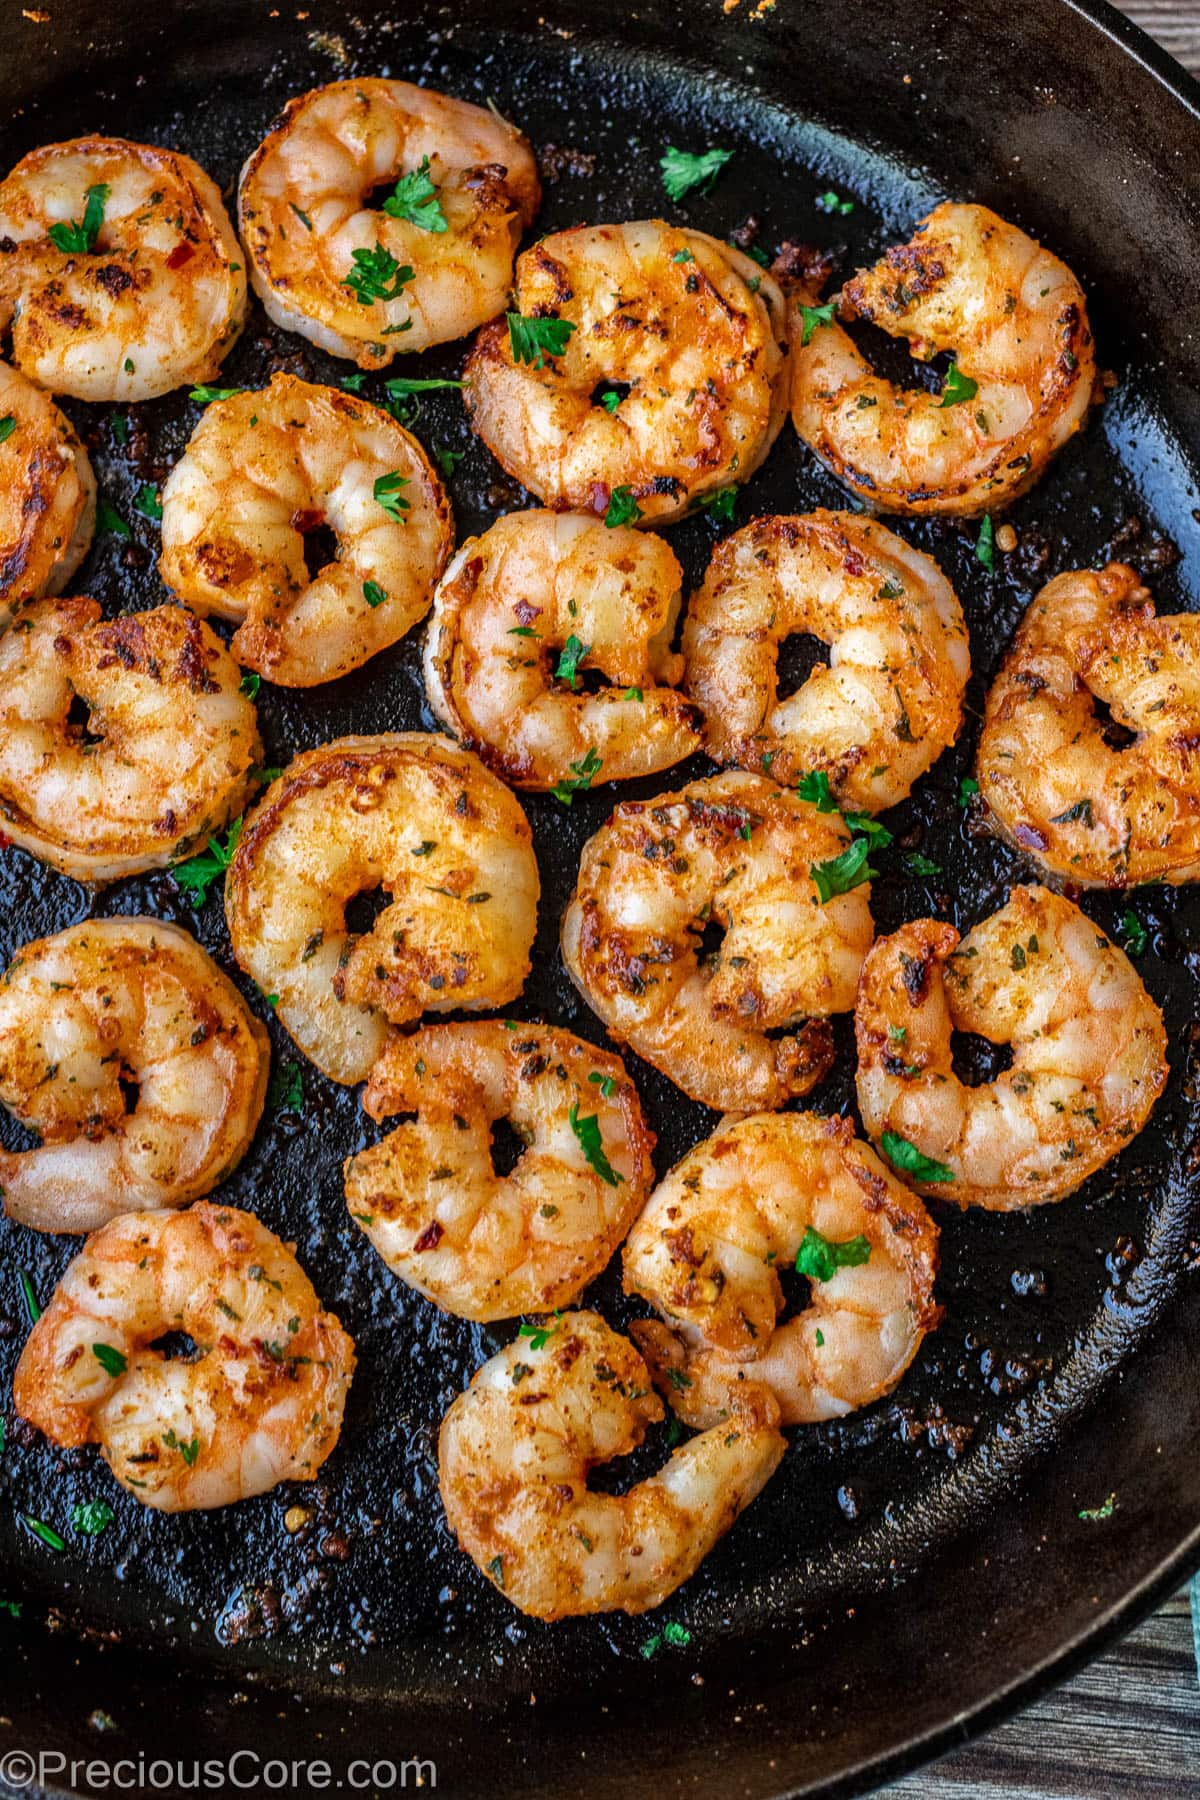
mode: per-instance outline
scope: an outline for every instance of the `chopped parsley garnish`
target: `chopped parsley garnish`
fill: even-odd
[[[803,320],[801,343],[802,348],[808,346],[815,330],[819,327],[833,326],[837,303],[831,301],[823,305],[814,306],[800,305],[799,310]]]
[[[689,249],[684,248],[677,251],[673,256],[671,261],[675,264],[685,264],[694,261],[693,253]]]
[[[36,1298],[31,1278],[26,1271],[22,1270],[18,1273],[23,1301],[30,1325],[36,1324],[41,1315],[42,1310]]]
[[[604,1098],[610,1098],[615,1090],[615,1082],[613,1077],[605,1075],[598,1071],[592,1071],[589,1075],[589,1082],[599,1087],[601,1093]]]
[[[545,317],[531,318],[509,311],[506,316],[513,359],[518,364],[531,364],[536,370],[543,367],[547,356],[556,357],[564,354],[570,337],[577,327],[569,320]]]
[[[13,433],[16,427],[15,415],[9,414],[0,419],[0,443],[6,441]]]
[[[128,540],[132,535],[129,525],[116,511],[107,500],[102,498],[97,501],[96,516],[96,529],[98,533],[112,535]]]
[[[392,471],[376,478],[373,485],[373,497],[391,521],[406,523],[403,516],[410,508],[410,502],[402,496],[400,490],[409,484],[408,478],[402,477],[398,471]]]
[[[698,189],[707,191],[733,155],[732,151],[714,147],[702,153],[688,153],[669,145],[660,160],[660,169],[664,188],[671,202],[680,202],[688,192]]]
[[[884,1131],[880,1140],[883,1151],[895,1168],[917,1180],[932,1184],[953,1182],[956,1178],[954,1171],[942,1163],[928,1157],[909,1141],[893,1131]]]
[[[555,784],[551,790],[554,797],[567,807],[572,805],[574,793],[590,789],[593,778],[601,767],[602,759],[593,746],[589,748],[583,758],[570,764],[571,775]]]
[[[184,891],[192,905],[197,908],[203,905],[213,884],[223,876],[231,861],[241,834],[243,821],[240,816],[228,827],[223,844],[213,836],[208,837],[206,850],[174,866],[170,871],[178,886]]]
[[[832,214],[848,215],[854,210],[855,202],[849,199],[841,199],[836,192],[829,190],[817,196],[816,205],[823,213]]]
[[[71,1515],[71,1523],[73,1530],[81,1536],[92,1537],[100,1535],[113,1521],[115,1514],[110,1504],[102,1499],[93,1499],[88,1501],[74,1504]]]
[[[92,250],[103,221],[105,208],[111,192],[109,185],[101,183],[87,188],[82,224],[75,222],[54,224],[49,227],[48,234],[55,246],[65,254],[86,254]]]
[[[706,513],[718,523],[729,525],[733,523],[734,515],[738,492],[736,485],[731,484],[719,488],[698,498],[697,509]]]
[[[289,202],[290,208],[307,231],[312,232],[313,226],[312,221],[308,214],[300,208],[293,202]]]
[[[629,486],[618,486],[612,489],[604,519],[606,527],[612,528],[635,523],[643,516]]]
[[[392,194],[383,202],[382,211],[390,217],[412,223],[424,230],[435,233],[446,233],[448,226],[435,186],[429,177],[430,159],[425,155],[419,168],[398,180]]]
[[[400,265],[387,249],[377,243],[372,249],[353,249],[351,272],[340,282],[351,290],[360,305],[368,306],[377,301],[388,303],[398,298],[406,285],[414,279],[415,270],[409,265]]]
[[[93,1354],[107,1375],[114,1378],[124,1373],[128,1367],[126,1355],[105,1343],[94,1343],[92,1347]]]
[[[985,515],[981,523],[975,547],[975,559],[989,572],[994,571],[994,529],[991,515]]]
[[[942,873],[941,867],[931,859],[918,852],[907,852],[904,859],[906,866],[913,875],[926,878],[936,877]]]
[[[873,878],[878,873],[869,866],[870,842],[866,837],[859,837],[837,857],[809,865],[810,875],[817,887],[820,901],[823,905],[835,896],[844,894]]]
[[[690,1644],[692,1636],[691,1631],[676,1622],[670,1622],[664,1625],[663,1629],[644,1641],[640,1648],[640,1653],[644,1659],[649,1660],[654,1657],[660,1648],[665,1645],[675,1648],[685,1648]]]
[[[974,398],[978,390],[978,385],[976,381],[961,371],[956,360],[952,360],[947,370],[942,392],[941,407],[945,408],[964,403]]]
[[[528,1340],[532,1351],[541,1351],[552,1336],[556,1334],[561,1327],[557,1324],[551,1325],[547,1323],[537,1324],[523,1322],[519,1328],[518,1337]],[[561,1312],[556,1312],[556,1318],[561,1318]]]
[[[341,378],[339,385],[345,390],[357,395],[361,393],[366,377],[364,371],[356,371]]]
[[[163,509],[156,486],[150,482],[140,486],[133,502],[134,508],[143,516],[153,521],[162,521]]]
[[[555,671],[556,679],[568,681],[573,690],[578,688],[578,665],[589,653],[592,646],[581,642],[576,634],[570,633],[563,647]]]
[[[1057,824],[1072,822],[1079,822],[1090,828],[1094,826],[1093,804],[1090,798],[1083,798],[1057,815],[1052,816],[1049,822]]]
[[[239,685],[239,692],[244,696],[253,700],[257,697],[261,684],[261,677],[258,672],[248,671],[242,675]]]
[[[362,592],[364,600],[369,607],[374,609],[384,603],[388,597],[387,593],[380,584],[372,580],[368,580],[362,584]]]
[[[808,1226],[796,1257],[795,1267],[800,1274],[822,1282],[828,1282],[840,1268],[861,1266],[869,1261],[871,1250],[870,1242],[861,1234],[844,1241],[835,1241],[827,1238],[814,1227]]]
[[[800,798],[814,805],[820,813],[831,813],[839,810],[837,801],[833,797],[827,773],[819,770],[806,773],[800,777],[797,786],[797,792]]]
[[[585,1158],[591,1167],[608,1186],[615,1187],[621,1184],[625,1178],[612,1168],[604,1151],[597,1115],[579,1118],[578,1102],[574,1102],[569,1110],[568,1117],[571,1128],[583,1151]]]
[[[458,465],[464,458],[466,452],[447,449],[439,449],[435,453],[441,472],[446,479],[452,477]]]
[[[613,388],[598,396],[598,404],[611,415],[615,414],[621,402],[622,397],[618,389]]]
[[[290,1060],[272,1070],[268,1089],[267,1104],[273,1111],[302,1114],[304,1102],[303,1070],[297,1062]]]
[[[980,789],[978,780],[970,776],[962,776],[959,781],[958,788],[958,805],[962,808],[966,808],[970,803],[971,799],[979,793]]]
[[[1131,908],[1127,907],[1124,912],[1119,926],[1123,939],[1123,946],[1128,955],[1135,958],[1141,956],[1146,951],[1149,941],[1149,932]]]
[[[45,1545],[56,1552],[63,1552],[66,1547],[64,1540],[57,1532],[41,1521],[26,1513],[18,1513],[18,1517],[27,1528]]]
[[[419,378],[395,377],[385,381],[384,388],[391,399],[397,400],[421,393],[443,389],[461,389],[463,385],[462,379],[440,378]],[[462,453],[454,453],[459,459]]]
[[[1086,1522],[1093,1522],[1108,1519],[1116,1509],[1117,1501],[1115,1492],[1109,1494],[1100,1506],[1093,1508],[1085,1508],[1078,1511],[1077,1515],[1080,1520]]]
[[[190,390],[188,397],[195,402],[203,404],[225,401],[246,390],[240,387],[223,388],[204,385],[200,385]]]
[[[195,1436],[189,1441],[180,1440],[172,1427],[165,1433],[162,1440],[166,1448],[177,1449],[188,1467],[193,1467],[198,1459],[200,1448],[199,1437]],[[269,1350],[271,1346],[263,1346]]]

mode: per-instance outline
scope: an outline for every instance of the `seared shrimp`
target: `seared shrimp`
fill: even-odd
[[[69,421],[47,395],[6,364],[0,363],[0,633],[25,602],[42,595],[60,593],[83,559],[92,539],[96,507],[96,485],[88,456]]]
[[[348,1208],[393,1272],[421,1293],[460,1317],[488,1321],[572,1304],[607,1262],[641,1208],[652,1183],[653,1136],[644,1120],[635,1089],[619,1061],[567,1032],[544,1026],[487,1021],[427,1026],[408,1037],[391,1037],[371,1072],[364,1107],[376,1121],[407,1113],[417,1115],[345,1163]],[[491,1159],[492,1124],[506,1118],[525,1146],[510,1174],[497,1176]]]
[[[306,1055],[332,1080],[349,1084],[365,1079],[383,1046],[389,1023],[409,1025],[424,1013],[500,1006],[517,997],[529,970],[540,885],[528,822],[513,795],[468,752],[442,738],[417,732],[341,739],[298,756],[269,789],[246,823],[227,875],[224,894],[231,938],[238,961],[264,991],[279,995],[275,1014]],[[383,890],[388,901],[370,929],[358,934],[347,925],[346,908],[358,895]]]
[[[1167,1080],[1166,1039],[1161,1013],[1125,954],[1074,904],[1042,887],[1014,887],[1007,904],[960,939],[954,927],[931,920],[913,921],[876,943],[863,965],[856,1016],[859,1105],[865,1127],[897,1169],[920,1191],[959,1204],[1010,1211],[1063,1199],[1121,1151],[1144,1125]],[[1011,1046],[1013,1065],[991,1082],[970,1088],[953,1070],[951,1035],[958,1030]]]
[[[1200,736],[1200,615],[1156,615],[1149,593],[1129,567],[1111,563],[1105,570],[1076,570],[1053,579],[1032,602],[988,696],[978,754],[979,787],[1002,834],[1052,875],[1072,883],[1118,887],[1154,882],[1180,883],[1200,879],[1200,793],[1194,755]],[[1114,721],[1134,736],[1123,748],[1110,745],[1095,702],[1105,702]]]
[[[690,1097],[716,1109],[740,1112],[771,1109],[809,1091],[828,1070],[834,1054],[828,1016],[852,1009],[858,970],[874,936],[867,884],[822,900],[813,869],[848,853],[850,834],[837,813],[826,814],[763,778],[731,771],[648,801],[622,803],[583,850],[577,887],[563,917],[561,946],[572,979],[613,1036],[663,1072]],[[719,950],[702,962],[700,936],[710,923],[724,930]],[[795,1035],[768,1035],[806,1020]]]
[[[279,685],[308,686],[344,675],[401,638],[424,614],[453,543],[450,510],[441,484],[420,444],[384,412],[354,396],[277,373],[267,390],[245,392],[210,405],[163,489],[161,575],[191,609],[238,622],[230,649],[238,660]],[[336,535],[335,558],[311,578],[306,569],[305,536],[325,525]]]
[[[0,817],[6,837],[67,875],[98,884],[167,865],[190,851],[239,811],[262,753],[253,703],[239,691],[241,671],[209,627],[172,605],[103,622],[97,601],[79,598],[40,600],[30,605],[0,641]],[[88,710],[86,729],[71,718],[76,699]]]
[[[269,1068],[268,1036],[213,959],[186,932],[157,920],[125,917],[87,921],[18,950],[0,981],[0,1102],[43,1140],[39,1149],[0,1154],[0,1187],[8,1216],[44,1232],[92,1231],[123,1212],[180,1206],[209,1192],[235,1168],[251,1141],[262,1110]]]
[[[491,323],[480,333],[465,365],[465,400],[472,425],[507,471],[549,506],[665,523],[717,488],[746,481],[763,460],[778,433],[787,405],[786,319],[783,297],[775,281],[741,252],[705,234],[653,221],[574,228],[545,238],[517,260],[516,319]],[[597,392],[607,384],[610,395],[627,389],[610,411]]]
[[[11,328],[13,361],[31,380],[50,391],[96,402],[145,400],[182,385],[210,381],[242,329],[246,308],[246,281],[237,240],[215,184],[191,158],[163,148],[96,136],[45,146],[28,154],[0,185],[0,329]]]
[[[274,323],[366,368],[382,368],[396,355],[459,338],[495,316],[505,306],[517,243],[540,203],[540,185],[532,150],[522,134],[485,109],[405,82],[370,78],[335,82],[293,99],[242,171],[239,200],[240,227],[255,290]],[[393,181],[398,185],[379,211],[365,204],[372,191]]]
[[[816,288],[801,283],[788,310],[793,339],[792,418],[800,436],[833,473],[876,511],[909,514],[976,515],[1004,508],[1035,483],[1058,450],[1083,425],[1098,377],[1084,296],[1072,271],[1029,236],[980,205],[944,202],[916,227],[909,243],[890,249],[879,264],[848,281],[830,307],[821,307]],[[907,338],[912,355],[922,361],[950,351],[956,359],[940,393],[897,389],[873,372],[837,317],[867,320],[895,337]]]
[[[333,1315],[325,1311],[290,1249],[248,1212],[203,1201],[184,1213],[127,1213],[93,1235],[70,1265],[25,1345],[12,1386],[16,1411],[59,1445],[73,1448],[96,1442],[117,1481],[148,1507],[170,1512],[219,1507],[265,1492],[283,1481],[312,1480],[336,1444],[355,1361],[353,1343]],[[195,1354],[173,1358],[154,1345],[174,1332],[194,1339]]]
[[[705,748],[718,762],[763,771],[789,786],[807,771],[824,771],[840,804],[873,812],[899,803],[958,733],[971,661],[959,599],[936,564],[879,524],[850,514],[823,511],[799,517],[762,517],[718,543],[701,589],[690,601],[683,641],[687,688],[706,714]],[[830,645],[829,664],[815,668],[795,694],[779,699],[777,672],[779,644],[794,633],[810,633]]]
[[[836,1418],[876,1400],[895,1387],[941,1314],[933,1299],[938,1231],[920,1201],[886,1170],[845,1119],[790,1112],[727,1123],[688,1153],[656,1189],[624,1247],[624,1286],[657,1308],[669,1323],[639,1321],[629,1327],[661,1390],[686,1423],[706,1429],[737,1413],[753,1385],[764,1385],[774,1395],[784,1425]],[[794,1264],[812,1280],[808,1307],[776,1328],[784,1297],[777,1270]]]
[[[461,547],[437,589],[425,652],[426,684],[432,706],[440,719],[504,778],[521,788],[546,789],[570,777],[572,764],[599,755],[606,781],[658,772],[690,755],[700,743],[696,710],[676,691],[684,660],[669,649],[681,602],[681,570],[663,539],[622,526],[608,528],[591,516],[536,511],[510,514]],[[609,684],[595,693],[581,690],[579,671],[599,671]]]
[[[523,1335],[481,1367],[443,1420],[439,1440],[439,1481],[448,1521],[462,1548],[507,1599],[524,1612],[543,1620],[617,1610],[635,1613],[660,1605],[690,1575],[775,1472],[786,1448],[770,1401],[678,1447],[659,1473],[620,1495],[593,1493],[586,1486],[591,1468],[634,1451],[663,1412],[640,1354],[594,1312],[575,1312],[550,1320],[533,1336]]]

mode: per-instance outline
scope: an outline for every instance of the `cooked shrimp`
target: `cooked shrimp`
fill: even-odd
[[[792,415],[796,430],[823,463],[873,509],[889,513],[971,515],[1003,509],[1037,481],[1054,455],[1083,424],[1098,376],[1083,292],[1071,270],[1029,236],[980,205],[945,202],[918,224],[909,243],[890,249],[879,264],[848,281],[828,312],[813,285],[800,283],[788,314],[793,335]],[[867,320],[892,336],[906,338],[913,356],[924,362],[942,351],[956,359],[940,393],[898,388],[875,374],[836,317]]]
[[[254,288],[272,322],[366,368],[382,368],[396,355],[460,338],[503,310],[512,279],[513,257],[523,228],[531,223],[541,199],[533,152],[523,135],[487,110],[406,82],[371,78],[334,82],[293,99],[242,171],[239,201],[240,227]],[[396,189],[379,211],[365,204],[374,189],[396,181]]]
[[[1074,884],[1124,887],[1153,882],[1180,883],[1200,879],[1200,790],[1194,757],[1200,741],[1200,615],[1156,615],[1149,593],[1129,567],[1112,563],[1102,571],[1080,570],[1055,577],[1032,602],[988,696],[976,767],[981,791],[1002,834],[1051,874]],[[1114,722],[1134,736],[1123,748],[1111,746],[1095,702],[1106,704]]]
[[[0,185],[0,329],[12,328],[12,359],[27,377],[49,391],[96,402],[145,400],[183,385],[211,380],[242,329],[246,310],[246,280],[236,237],[216,186],[191,158],[163,148],[94,135],[43,147],[29,153]]]
[[[241,671],[209,627],[171,605],[102,622],[98,602],[79,598],[42,600],[31,604],[0,641],[0,817],[6,837],[65,874],[97,884],[166,865],[189,853],[240,810],[261,752],[253,703],[239,691]],[[76,700],[88,713],[86,728],[71,719]]]
[[[718,543],[702,587],[690,602],[683,640],[687,686],[706,716],[705,748],[715,760],[769,773],[788,786],[810,771],[824,771],[840,803],[873,812],[899,803],[958,733],[971,661],[959,599],[936,564],[879,524],[854,515],[820,511],[801,517],[762,517]],[[794,633],[810,633],[830,645],[829,665],[816,667],[795,694],[778,698],[778,645]]]
[[[96,485],[88,456],[69,421],[47,395],[6,364],[0,363],[0,633],[25,602],[42,595],[60,593],[83,559],[91,542],[96,513]]]
[[[828,1016],[852,1009],[858,970],[874,935],[865,870],[854,870],[860,884],[823,902],[812,869],[847,854],[851,840],[839,814],[826,814],[762,777],[730,771],[645,802],[623,802],[584,848],[577,886],[562,920],[562,952],[572,979],[616,1040],[627,1043],[692,1098],[720,1110],[745,1112],[775,1108],[812,1088],[831,1066],[833,1048]],[[720,950],[702,962],[699,938],[709,924],[723,929]],[[795,1035],[768,1035],[806,1020]]]
[[[544,1026],[486,1021],[429,1026],[389,1040],[371,1072],[363,1103],[372,1119],[417,1115],[344,1164],[348,1208],[393,1272],[421,1293],[461,1317],[486,1321],[571,1305],[608,1261],[641,1207],[653,1181],[653,1135],[646,1126],[634,1086],[618,1060],[567,1032]],[[508,1176],[493,1170],[491,1126],[505,1118],[525,1147]]]
[[[308,686],[344,675],[401,638],[425,613],[453,542],[450,508],[439,480],[420,444],[384,412],[352,395],[277,373],[266,390],[243,392],[210,405],[163,489],[161,576],[190,608],[239,623],[230,647],[237,660],[282,686]],[[305,561],[305,536],[326,525],[336,536],[336,557],[310,578]]]
[[[292,1251],[248,1212],[203,1201],[184,1213],[126,1213],[93,1235],[70,1265],[25,1345],[12,1385],[16,1411],[57,1444],[73,1448],[96,1442],[117,1481],[147,1506],[169,1512],[218,1507],[265,1492],[284,1481],[312,1480],[337,1443],[355,1360],[353,1343],[332,1314],[325,1312]],[[154,1344],[173,1332],[188,1335],[197,1346],[192,1356],[171,1357]]]
[[[123,1212],[180,1206],[211,1191],[237,1165],[251,1141],[262,1110],[269,1068],[268,1036],[213,959],[185,932],[155,919],[125,917],[87,921],[18,950],[0,981],[0,1102],[42,1138],[41,1148],[0,1154],[0,1187],[8,1216],[42,1231],[92,1231]]]
[[[505,1596],[522,1611],[543,1620],[617,1610],[635,1613],[660,1605],[690,1575],[777,1469],[786,1447],[771,1403],[696,1437],[673,1452],[660,1472],[618,1496],[588,1491],[590,1469],[636,1449],[663,1411],[639,1352],[593,1312],[575,1312],[550,1321],[533,1336],[523,1335],[481,1367],[443,1420],[439,1440],[439,1482],[448,1520],[462,1548]]]
[[[1009,1211],[1063,1199],[1120,1152],[1141,1129],[1166,1083],[1166,1040],[1161,1014],[1126,955],[1074,904],[1042,887],[1014,887],[1007,904],[960,939],[954,927],[931,920],[912,921],[876,943],[863,965],[856,1016],[859,1107],[867,1131],[913,1187],[957,1204]],[[965,1031],[1012,1048],[1012,1066],[989,1083],[968,1087],[953,1070],[951,1035]]]
[[[705,234],[653,221],[574,228],[545,238],[518,259],[515,307],[522,320],[485,325],[466,360],[464,396],[472,425],[507,471],[550,507],[606,514],[612,509],[653,524],[670,521],[715,489],[747,480],[763,460],[778,433],[787,405],[786,319],[783,297],[775,281],[741,252]],[[627,389],[610,412],[597,391],[607,385],[609,395]],[[549,341],[555,321],[564,347]]]
[[[738,1412],[752,1386],[766,1386],[775,1397],[783,1425],[839,1418],[894,1389],[941,1313],[933,1298],[938,1232],[922,1204],[856,1139],[850,1120],[787,1112],[727,1123],[688,1153],[656,1189],[624,1247],[624,1291],[650,1301],[669,1323],[635,1322],[630,1329],[661,1390],[685,1422],[705,1429]],[[794,1263],[812,1282],[808,1307],[776,1328],[784,1298],[777,1269]]]
[[[263,990],[279,996],[275,1014],[307,1056],[331,1079],[348,1084],[365,1079],[383,1046],[389,1024],[410,1025],[424,1013],[501,1006],[518,996],[529,969],[540,884],[528,822],[515,798],[474,756],[442,738],[419,732],[342,739],[300,755],[275,781],[248,820],[227,873],[225,899],[232,945],[239,962]],[[371,928],[359,933],[347,926],[346,908],[358,895],[382,890],[388,900]]]
[[[684,661],[669,649],[681,602],[681,570],[663,539],[622,526],[608,528],[591,516],[534,511],[507,515],[461,547],[437,589],[425,652],[426,685],[435,714],[498,773],[517,786],[543,790],[571,777],[571,765],[598,754],[608,781],[658,772],[690,755],[699,745],[697,712],[675,689]],[[600,672],[608,684],[595,693],[580,689],[579,671]]]

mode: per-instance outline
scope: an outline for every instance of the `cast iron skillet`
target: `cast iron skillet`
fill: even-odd
[[[1149,1129],[1077,1198],[1022,1217],[943,1215],[942,1326],[892,1399],[844,1423],[798,1433],[780,1475],[659,1619],[532,1624],[513,1612],[455,1549],[440,1518],[431,1452],[437,1419],[476,1365],[511,1334],[447,1320],[389,1278],[343,1210],[338,1165],[368,1134],[355,1099],[306,1069],[303,1113],[273,1103],[250,1158],[223,1192],[287,1236],[358,1342],[360,1363],[342,1442],[315,1492],[313,1524],[293,1538],[282,1529],[291,1491],[210,1516],[156,1517],[119,1492],[92,1454],[58,1454],[9,1415],[0,1479],[1,1597],[24,1601],[19,1622],[0,1612],[4,1682],[0,1747],[204,1758],[250,1747],[262,1755],[436,1759],[441,1790],[459,1794],[859,1793],[993,1722],[1100,1649],[1200,1560],[1196,1119],[1191,1056],[1200,962],[1200,899],[1152,888],[1132,897],[1150,942],[1140,965],[1171,1026],[1172,1083]],[[0,61],[3,166],[39,142],[100,129],[179,145],[227,185],[286,96],[347,71],[393,72],[497,105],[528,128],[553,174],[539,228],[661,211],[656,161],[666,143],[738,151],[715,190],[677,212],[720,235],[761,213],[760,245],[809,238],[867,261],[942,194],[981,199],[1044,237],[1082,275],[1114,391],[1099,416],[1014,514],[1022,546],[989,577],[973,555],[973,527],[903,524],[904,535],[936,554],[964,598],[976,661],[968,731],[890,822],[900,841],[872,902],[881,930],[932,910],[965,925],[991,911],[1025,870],[958,801],[983,689],[1026,602],[1049,574],[1117,552],[1145,569],[1164,608],[1195,606],[1200,580],[1196,482],[1181,446],[1200,442],[1200,340],[1194,330],[1199,91],[1107,6],[1031,1],[816,0],[724,13],[719,0],[648,0],[623,17],[588,0],[454,0],[454,4],[268,6],[264,0],[78,0],[42,15],[9,2]],[[129,537],[103,536],[76,585],[115,609],[157,602],[156,528],[131,509],[139,485],[160,481],[195,423],[197,408],[180,395],[133,410],[127,447],[116,442],[109,409],[71,406]],[[344,732],[426,725],[416,637],[354,678],[303,695],[263,691],[260,709],[271,763]],[[218,900],[195,918],[168,875],[121,884],[95,899],[11,849],[0,856],[0,953],[92,912],[151,912],[186,923],[230,965]],[[565,813],[548,797],[529,800],[545,890],[535,976],[516,1012],[601,1036],[558,966],[556,922],[585,840],[615,799],[603,787]],[[415,424],[427,444],[466,452],[451,482],[460,535],[523,501],[465,429],[457,396],[438,394]],[[73,1246],[0,1227],[0,1346],[5,1394],[24,1331],[18,1272],[46,1299]],[[738,517],[843,502],[789,429],[739,503]],[[255,316],[222,379],[256,385],[281,366],[322,380],[345,371]],[[631,1058],[667,1167],[712,1121]],[[71,1504],[94,1493],[113,1500],[116,1522],[94,1541],[70,1531]],[[703,519],[669,533],[695,580],[716,533]],[[851,1107],[849,1034],[820,1106]],[[664,1618],[685,1626],[691,1643],[642,1655]],[[1084,903],[1104,929],[1116,929],[1127,900],[1094,895]],[[455,374],[461,345],[418,358],[418,374]],[[592,1297],[617,1322],[629,1315],[611,1272]],[[905,871],[902,850],[919,848],[947,873],[922,880]],[[857,200],[852,215],[824,216],[813,203],[828,188]],[[18,1515],[61,1529],[69,1549],[55,1557]],[[661,1431],[634,1472],[663,1458]]]

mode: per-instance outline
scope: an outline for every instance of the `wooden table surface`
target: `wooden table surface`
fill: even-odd
[[[1195,1640],[1187,1593],[1179,1594],[1119,1646],[1060,1689],[982,1739],[883,1791],[883,1800],[1200,1800],[1200,1584],[1197,1580]],[[1195,75],[1200,75],[1200,0],[1129,0],[1121,7]]]

